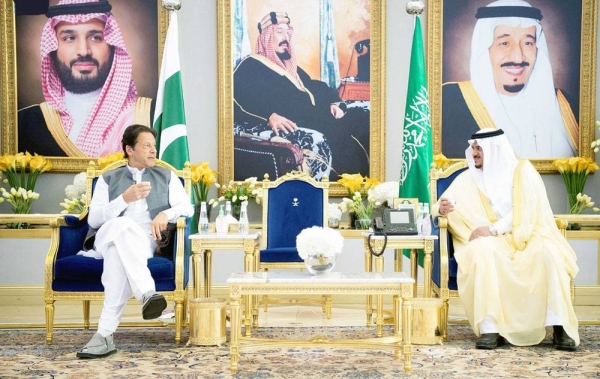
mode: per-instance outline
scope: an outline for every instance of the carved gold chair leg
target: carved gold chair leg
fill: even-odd
[[[51,345],[53,341],[53,332],[54,310],[54,300],[46,300],[45,310],[46,324],[46,344]]]
[[[85,330],[89,330],[90,328],[90,300],[83,300],[83,313],[84,323],[83,325]]]
[[[183,301],[176,301],[175,308],[175,343],[178,344],[181,342],[181,333],[183,321],[184,313],[183,314],[184,306]]]

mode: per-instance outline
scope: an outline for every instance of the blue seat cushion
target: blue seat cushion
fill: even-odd
[[[273,248],[262,250],[260,252],[260,261],[264,263],[281,262],[292,263],[296,263],[303,262],[303,260],[298,254],[297,247],[279,247],[277,248]]]
[[[78,292],[87,291],[104,291],[101,281],[104,260],[81,256],[82,255],[72,255],[56,260],[53,285],[53,290],[58,291],[74,291]],[[174,276],[174,265],[170,260],[162,257],[153,257],[148,260],[148,267],[155,282],[157,291],[167,291],[175,289]]]

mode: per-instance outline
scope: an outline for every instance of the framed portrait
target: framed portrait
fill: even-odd
[[[428,72],[434,145],[434,153],[442,153],[453,161],[464,159],[464,153],[471,135],[481,128],[490,127],[503,129],[518,157],[530,159],[540,173],[552,173],[551,162],[555,159],[575,156],[592,157],[591,143],[594,139],[595,107],[595,87],[598,5],[595,0],[564,1],[560,0],[527,0],[531,7],[508,7],[488,6],[493,0],[429,1],[428,18],[428,41],[429,47]]]
[[[219,172],[221,182],[238,181],[254,176],[261,180],[267,173],[271,181],[292,170],[302,170],[318,180],[330,180],[330,196],[342,196],[348,193],[337,181],[342,173],[367,175],[382,180],[385,172],[385,0],[310,0],[299,2],[276,0],[219,0],[218,4]],[[287,129],[288,122],[294,124],[293,128]],[[272,37],[278,45],[272,45]]]
[[[120,144],[122,129],[116,129],[117,122],[106,115],[112,111],[115,118],[126,112],[136,115],[130,119],[122,118],[124,124],[133,120],[148,120],[151,126],[151,99],[156,97],[161,56],[168,23],[168,12],[163,9],[161,0],[110,0],[111,12],[120,32],[111,31],[101,22],[100,33],[92,38],[105,44],[102,51],[107,54],[94,56],[94,47],[87,45],[87,53],[75,53],[85,57],[76,62],[76,58],[69,57],[69,50],[60,50],[66,40],[76,41],[77,28],[65,28],[57,21],[48,34],[43,34],[45,24],[48,19],[45,14],[21,14],[12,0],[0,0],[0,46],[2,57],[0,61],[2,114],[2,152],[13,154],[19,152],[37,153],[51,159],[55,172],[76,172],[85,170],[90,160],[110,153],[109,146]],[[88,74],[96,69],[100,78],[92,91],[86,83],[70,81],[69,91],[65,91],[65,78],[78,76],[75,72],[77,64],[88,65]],[[123,87],[123,70],[118,61],[131,68],[130,78]],[[50,0],[50,6],[57,5],[58,0]],[[95,122],[104,116],[104,125]],[[64,39],[54,37],[59,30]],[[99,33],[92,28],[84,33]],[[49,51],[43,59],[41,52],[45,50]],[[62,75],[58,73],[60,65],[64,68]],[[87,103],[89,112],[83,111]],[[137,106],[144,101],[142,109]],[[100,74],[104,68],[105,75]]]

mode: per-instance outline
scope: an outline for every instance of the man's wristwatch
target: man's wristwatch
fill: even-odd
[[[497,236],[498,234],[498,233],[495,227],[493,226],[495,225],[490,225],[488,228],[489,231],[492,236]]]

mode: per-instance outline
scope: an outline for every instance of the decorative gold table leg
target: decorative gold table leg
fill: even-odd
[[[239,337],[241,333],[240,304],[240,290],[239,286],[231,286],[230,290],[230,363],[231,371],[233,374],[237,373],[240,354]]]
[[[366,324],[367,328],[370,328],[372,323],[372,315],[373,311],[372,304],[372,295],[366,295]],[[372,272],[373,265],[372,258],[373,258],[368,247],[368,242],[365,241],[365,272]]]
[[[412,347],[411,344],[412,322],[412,296],[411,285],[406,284],[402,284],[402,326],[403,351],[404,359],[404,368],[406,374],[411,372]]]
[[[246,336],[249,336],[249,333],[252,327],[258,327],[258,309],[255,313],[254,295],[247,295],[249,296],[244,296],[245,308],[244,318],[245,317],[244,323],[246,327]],[[248,240],[244,240],[244,251],[245,255],[244,260],[244,268],[245,272],[255,272],[255,248],[254,241]]]
[[[417,250],[413,248],[410,252],[411,272],[411,276],[414,280],[413,293],[413,297],[417,297],[417,292],[418,270],[418,254]]]
[[[208,298],[211,294],[212,272],[212,250],[206,249],[204,252],[204,287],[205,285],[204,292],[204,296]]]
[[[383,313],[383,295],[376,295],[377,303],[377,310],[376,308],[377,314],[377,337],[383,337],[383,326],[384,322]],[[384,272],[384,258],[383,254],[375,257],[375,272]]]
[[[194,273],[194,287],[193,292],[194,298],[200,298],[201,278],[200,255],[200,251],[192,251],[193,275]]]
[[[427,240],[425,244],[424,252],[425,256],[424,257],[424,297],[428,298],[432,297],[431,284],[432,259],[433,245],[434,240]]]
[[[402,319],[401,315],[400,296],[395,294],[393,297],[393,304],[394,326],[394,336],[400,339],[398,344],[398,348],[394,350],[394,360],[400,360],[401,355],[401,351],[403,344],[402,334],[401,330],[402,330],[400,323]]]

